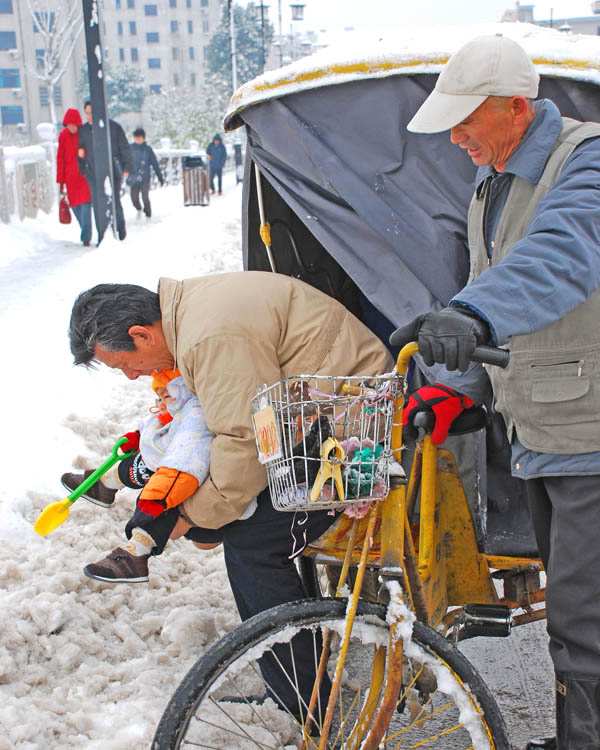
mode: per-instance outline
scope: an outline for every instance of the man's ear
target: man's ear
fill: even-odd
[[[524,96],[516,95],[511,98],[510,104],[513,121],[515,125],[519,125],[527,118],[529,111],[529,101]]]
[[[152,330],[146,326],[134,325],[128,329],[128,333],[134,341],[137,349],[139,344],[151,344],[154,342],[154,338]]]

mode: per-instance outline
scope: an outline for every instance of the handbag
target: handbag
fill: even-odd
[[[70,224],[72,219],[71,218],[71,214],[67,198],[63,195],[59,201],[59,222],[62,224]]]

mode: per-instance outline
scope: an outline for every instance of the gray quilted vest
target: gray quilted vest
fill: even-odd
[[[527,448],[541,453],[560,454],[576,454],[600,451],[600,287],[581,305],[557,321],[533,333],[510,337],[510,365],[504,370],[493,367],[486,367],[493,387],[496,409],[504,415],[510,440],[515,429],[522,444]],[[485,195],[474,196],[469,209],[468,231],[471,260],[471,281],[509,253],[513,245],[524,236],[538,203],[553,186],[572,151],[584,140],[600,135],[600,124],[580,122],[563,117],[563,130],[554,145],[542,176],[537,185],[515,175],[497,227],[492,257],[489,261],[484,242],[483,223]]]

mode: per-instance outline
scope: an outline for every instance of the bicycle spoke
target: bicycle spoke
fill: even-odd
[[[164,717],[183,716],[175,734],[161,734],[166,743],[153,745],[153,750],[170,750],[181,747],[208,750],[317,750],[323,740],[318,736],[325,707],[323,698],[338,661],[339,634],[344,632],[345,602],[318,600],[282,605],[281,616],[271,615],[261,631],[254,631],[249,620],[243,642],[230,638],[223,642],[236,645],[233,653],[218,645],[198,663],[202,670],[186,679],[184,692],[166,711]],[[460,750],[510,746],[504,727],[489,692],[460,652],[453,650],[439,634],[417,621],[414,625],[410,655],[404,654],[402,689],[381,744],[395,750]],[[387,671],[385,661],[389,632],[383,606],[360,604],[358,626],[350,639],[327,742],[322,743],[329,750],[359,750],[370,722],[376,718]],[[328,630],[333,633],[330,656],[321,664],[321,634]],[[320,665],[327,672],[319,692],[312,685],[312,677]],[[314,709],[307,726],[308,702],[313,694]],[[461,714],[464,710],[470,711],[468,722]],[[227,704],[226,692],[235,697]],[[195,697],[188,692],[199,686]],[[256,691],[266,697],[257,701]],[[491,709],[492,723],[487,718]]]

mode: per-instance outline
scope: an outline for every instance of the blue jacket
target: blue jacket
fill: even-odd
[[[506,344],[513,335],[530,333],[558,320],[585,301],[600,284],[600,138],[595,138],[586,141],[574,150],[553,187],[539,204],[523,239],[516,243],[505,258],[461,290],[450,303],[470,306],[488,321],[496,344]],[[553,145],[562,127],[559,111],[550,100],[536,101],[536,116],[521,143],[508,161],[504,172],[496,177],[498,189],[492,193],[486,218],[486,242],[491,243],[507,195],[512,175],[517,175],[535,184],[539,181]],[[600,453],[549,455],[526,450],[516,438],[513,442],[512,470],[514,475],[524,478],[555,475],[600,475]],[[451,386],[480,402],[490,383],[481,366],[472,366],[464,375],[442,371],[437,380]],[[476,181],[478,187],[495,170],[491,166],[478,169]]]
[[[225,147],[217,133],[213,138],[213,139],[207,147],[206,152],[210,159],[209,165],[212,172],[221,170],[225,163],[227,156]],[[214,138],[219,138],[219,142],[214,144]]]
[[[133,186],[142,184],[149,183],[151,179],[151,174],[150,167],[152,166],[160,183],[164,185],[164,178],[161,171],[160,166],[152,148],[145,142],[139,145],[134,142],[130,144],[133,157],[134,165],[133,169],[127,181],[128,184]]]

